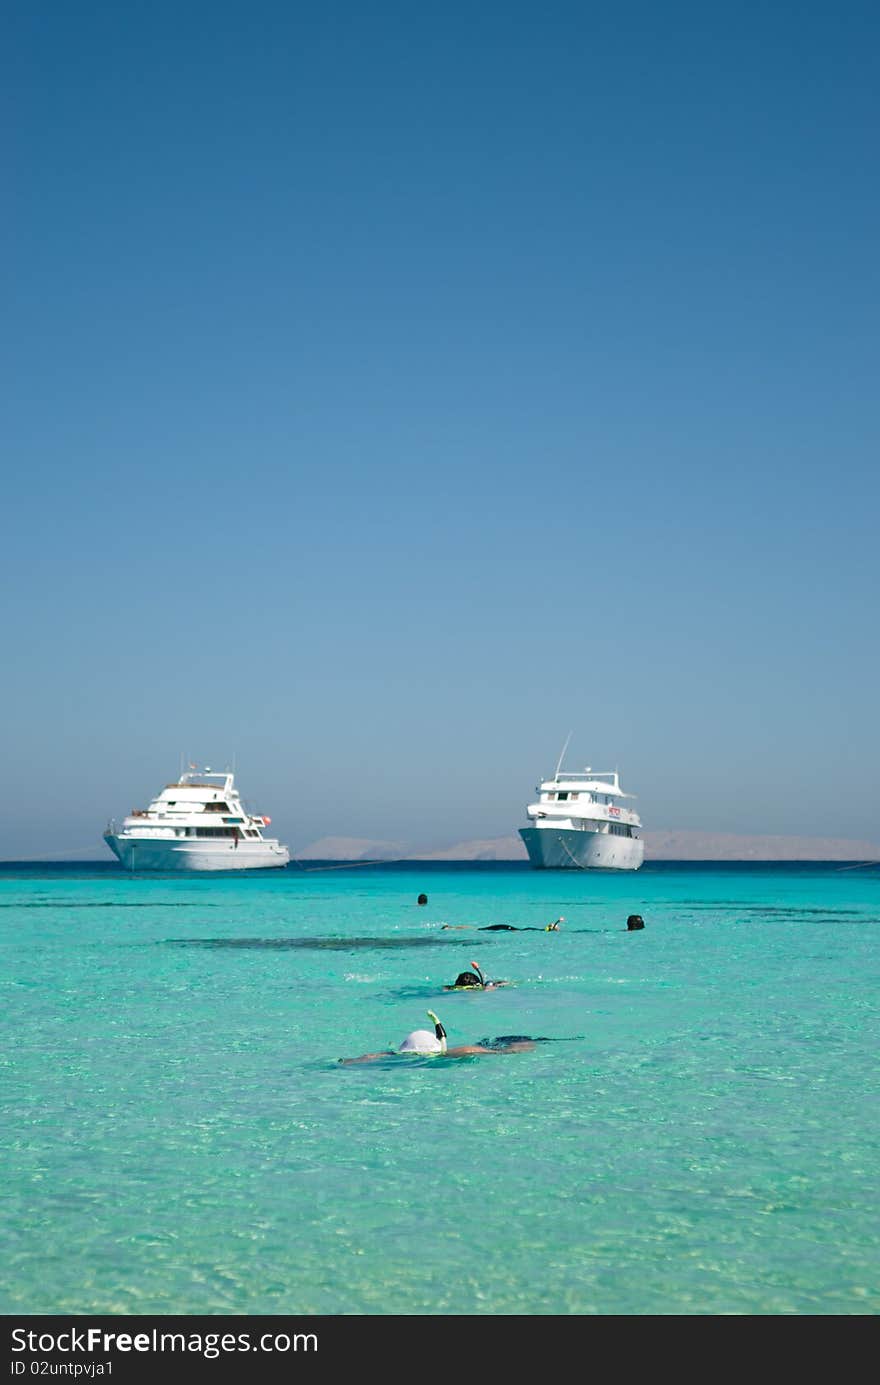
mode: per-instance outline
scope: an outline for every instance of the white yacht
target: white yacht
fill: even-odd
[[[133,810],[119,829],[113,820],[104,832],[104,840],[126,869],[168,871],[242,870],[286,866],[290,858],[288,848],[274,839],[265,837],[263,829],[270,825],[270,817],[256,816],[246,811],[234,785],[234,773],[202,770],[193,766],[174,783],[166,785],[145,810]]]
[[[538,801],[527,807],[530,826],[518,829],[533,867],[540,869],[580,869],[635,870],[641,866],[645,854],[639,815],[621,802],[634,797],[620,789],[618,772],[596,772],[588,767],[581,773],[563,772],[561,756],[555,775],[537,786]]]

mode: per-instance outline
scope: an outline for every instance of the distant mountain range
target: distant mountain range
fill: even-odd
[[[862,841],[788,836],[756,836],[682,830],[645,832],[645,860],[790,861],[880,861],[880,844]],[[297,860],[319,860],[522,861],[528,858],[520,837],[511,835],[498,838],[468,840],[442,848],[420,848],[400,842],[327,836],[292,853]]]

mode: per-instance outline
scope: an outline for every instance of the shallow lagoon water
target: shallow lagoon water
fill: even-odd
[[[880,1308],[880,1138],[877,1121],[880,871],[826,866],[648,864],[634,876],[534,872],[525,866],[433,864],[178,878],[128,877],[116,865],[0,867],[4,1102],[1,1311],[6,1314],[875,1314]],[[453,1045],[513,1032],[559,1039],[523,1053],[456,1060],[399,1058],[347,1068],[337,1059],[396,1046],[410,1029],[429,1027],[428,1008],[440,1014]],[[442,992],[471,961],[513,984],[490,992]],[[628,913],[644,915],[645,931],[626,932]],[[534,931],[477,932],[491,922]],[[561,913],[566,920],[557,934],[539,930]]]

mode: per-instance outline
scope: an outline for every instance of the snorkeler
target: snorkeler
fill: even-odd
[[[445,1028],[433,1011],[428,1011],[428,1016],[434,1023],[434,1033],[427,1030],[416,1030],[407,1035],[397,1049],[364,1054],[358,1057],[338,1060],[339,1064],[350,1065],[374,1061],[399,1055],[461,1057],[497,1053],[507,1053],[527,1051],[534,1048],[537,1041],[528,1036],[514,1035],[501,1036],[472,1045],[461,1045],[449,1049]]]
[[[645,925],[642,916],[638,914],[634,914],[629,916],[627,920],[627,931],[634,931],[644,929]]]
[[[443,988],[447,992],[462,990],[490,990],[508,984],[506,981],[497,980],[487,981],[482,970],[476,962],[472,961],[470,965],[474,971],[463,972],[458,975],[454,984]]]
[[[546,932],[559,931],[559,925],[565,921],[563,916],[559,916],[556,920],[541,929],[533,927],[518,928],[517,926],[506,924],[496,924],[481,926],[477,931],[542,931]],[[476,927],[475,925],[457,924],[443,924],[442,929],[471,929]]]

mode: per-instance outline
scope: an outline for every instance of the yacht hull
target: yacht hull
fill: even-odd
[[[546,827],[538,828],[519,828],[519,833],[526,847],[531,865],[536,869],[635,870],[641,866],[644,856],[644,843],[640,837],[623,837],[612,834],[585,830]]]
[[[237,847],[228,841],[190,843],[165,840],[147,840],[106,833],[104,839],[125,869],[132,871],[234,871],[286,867],[290,858],[287,848],[274,841],[240,841]]]

